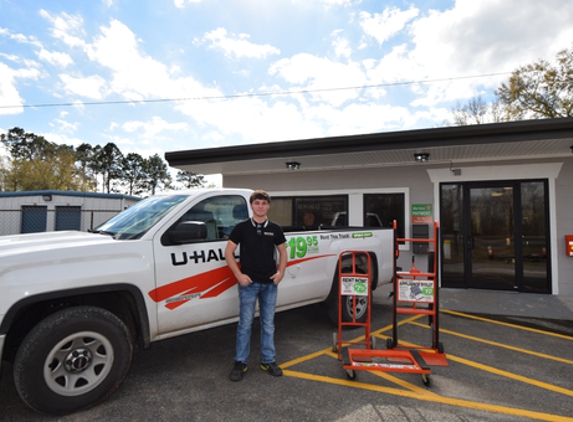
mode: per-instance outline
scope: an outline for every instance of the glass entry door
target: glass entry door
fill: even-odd
[[[550,270],[548,263],[549,250],[548,221],[548,198],[546,181],[510,181],[506,182],[474,182],[458,184],[441,184],[440,214],[442,245],[442,286],[447,287],[474,288],[544,293],[551,293]]]
[[[514,204],[514,189],[512,185],[473,187],[469,186],[469,227],[467,227],[466,242],[470,272],[468,287],[477,288],[511,290],[516,289],[516,254]]]

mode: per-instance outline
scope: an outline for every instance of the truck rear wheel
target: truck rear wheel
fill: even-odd
[[[61,310],[49,316],[37,324],[27,335],[18,349],[14,365],[14,377],[16,388],[24,402],[38,411],[50,414],[64,414],[87,408],[103,401],[114,392],[126,376],[132,361],[133,345],[129,331],[123,321],[107,310],[89,306],[81,306]]]

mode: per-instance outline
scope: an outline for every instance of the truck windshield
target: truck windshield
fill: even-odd
[[[169,196],[157,196],[151,197],[139,202],[111,219],[107,222],[96,228],[94,232],[110,235],[116,239],[126,240],[127,239],[139,239],[165,215],[172,209],[186,199],[187,195],[171,195]]]

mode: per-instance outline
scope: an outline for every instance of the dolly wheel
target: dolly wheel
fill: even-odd
[[[338,333],[334,332],[336,333],[333,333],[332,350],[333,353],[337,353],[338,351]]]
[[[444,352],[444,347],[442,343],[440,342],[438,342],[438,352],[441,354],[445,353]]]
[[[351,380],[357,379],[356,378],[356,372],[354,370],[348,369],[350,370],[346,370],[347,377]]]
[[[428,374],[423,374],[421,375],[423,384],[427,387],[430,387],[431,382],[430,379],[430,375]]]
[[[386,341],[386,348],[389,349],[393,349],[395,347],[394,340],[391,338],[387,338]]]
[[[370,348],[372,349],[376,349],[376,340],[377,340],[375,335],[373,334],[371,334],[370,339]]]

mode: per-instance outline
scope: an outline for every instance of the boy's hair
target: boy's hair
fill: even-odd
[[[263,190],[256,190],[251,194],[250,199],[250,204],[251,204],[257,199],[263,200],[267,200],[270,205],[271,200],[270,195],[266,192]]]

